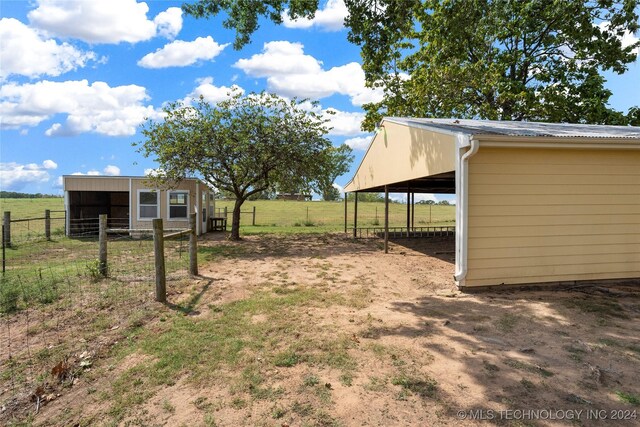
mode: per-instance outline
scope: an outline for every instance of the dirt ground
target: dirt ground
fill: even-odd
[[[261,397],[237,385],[232,367],[216,381],[192,381],[187,372],[172,384],[154,389],[119,418],[110,418],[110,399],[99,392],[113,390],[112,381],[152,357],[142,351],[131,353],[114,366],[114,353],[102,352],[93,362],[96,368],[111,366],[106,377],[81,378],[27,420],[35,425],[178,425],[369,426],[508,425],[512,426],[597,425],[640,425],[640,288],[627,286],[576,288],[569,290],[515,290],[474,294],[461,293],[454,285],[454,237],[393,240],[389,254],[382,253],[380,240],[354,240],[338,235],[250,236],[239,242],[228,242],[213,234],[200,244],[215,249],[208,261],[201,256],[199,279],[181,289],[170,289],[171,303],[193,302],[186,317],[196,324],[219,315],[219,307],[246,299],[258,292],[279,292],[294,287],[322,288],[328,303],[292,306],[289,313],[299,326],[287,329],[287,345],[294,345],[297,336],[326,342],[333,337],[342,338],[349,363],[322,362],[312,358],[287,365],[270,363],[269,355],[250,353],[262,379],[261,388],[278,391]],[[158,317],[172,309],[161,305],[144,327],[152,329],[160,325]],[[253,314],[251,324],[270,322],[268,315]]]

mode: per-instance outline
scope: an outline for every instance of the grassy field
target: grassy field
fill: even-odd
[[[267,233],[295,233],[339,231],[344,230],[344,202],[336,202],[313,201],[309,202],[276,200],[274,201],[246,201],[242,208],[241,225],[241,231],[246,234]],[[415,205],[414,224],[417,227],[451,225],[455,224],[455,206],[427,205]],[[384,225],[384,203],[360,202],[358,206],[358,227],[375,227]],[[407,204],[390,203],[389,225],[398,227],[406,225]],[[218,200],[215,207],[219,213],[227,207],[229,221],[234,201]],[[354,203],[349,203],[347,216],[348,222],[348,227],[353,227],[354,215]],[[252,226],[252,213],[255,205],[256,211],[256,225]]]
[[[278,233],[318,233],[344,230],[344,202],[305,201],[259,200],[260,201],[246,201],[242,208],[241,225],[241,232],[245,234]],[[12,219],[44,217],[45,208],[55,211],[64,209],[62,198],[45,198],[43,199],[0,199],[0,211],[11,211]],[[415,208],[414,226],[419,227],[453,225],[455,221],[455,206],[428,205],[418,204]],[[358,206],[358,227],[372,227],[384,225],[384,203],[360,202]],[[398,227],[406,225],[407,205],[392,203],[390,207],[389,225]],[[29,223],[17,223],[13,225],[15,233],[43,228],[43,224],[34,221]],[[230,223],[234,201],[218,200],[216,204],[217,215],[222,215],[226,206]],[[353,227],[354,203],[348,203],[348,227]],[[255,225],[252,225],[254,206],[256,211]],[[54,213],[51,217],[63,217],[62,213]]]

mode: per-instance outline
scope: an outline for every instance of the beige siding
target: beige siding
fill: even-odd
[[[106,177],[102,176],[90,177],[86,176],[78,177],[68,176],[64,178],[64,191],[107,191],[111,192],[120,191],[129,191],[129,178],[123,177]]]
[[[166,190],[158,189],[159,193],[159,199],[160,217],[166,219],[163,223],[164,228],[184,228],[188,227],[188,219],[181,220],[168,220],[168,192],[174,190],[185,190],[189,192],[188,205],[188,213],[195,213],[195,206],[199,201],[200,194],[196,193],[196,181],[192,180],[184,180],[170,190]],[[139,190],[147,190],[154,187],[146,179],[138,178],[132,179],[131,198],[131,218],[132,228],[137,229],[147,229],[152,227],[152,219],[139,219],[138,202],[138,198]],[[200,184],[200,191],[204,187]]]
[[[456,158],[456,144],[454,136],[441,134],[422,129],[384,121],[384,127],[376,136],[351,182],[344,188],[348,192],[357,191],[418,178],[454,171]]]
[[[465,285],[469,286],[626,278],[640,278],[640,163],[640,150],[630,150],[489,148],[481,146],[479,152],[469,160],[468,272]]]

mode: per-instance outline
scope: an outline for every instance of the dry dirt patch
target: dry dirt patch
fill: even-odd
[[[34,424],[55,425],[66,409],[65,423],[119,423],[123,425],[272,425],[276,426],[329,425],[475,425],[483,422],[460,418],[459,411],[485,410],[495,418],[491,422],[503,425],[599,425],[584,414],[590,410],[637,412],[640,392],[636,374],[640,371],[640,299],[637,289],[617,287],[611,293],[596,289],[494,292],[472,295],[458,292],[453,282],[453,238],[392,241],[390,255],[383,254],[378,240],[354,241],[340,235],[247,237],[242,243],[212,239],[201,242],[200,271],[203,277],[172,291],[169,307],[158,306],[154,320],[145,324],[145,334],[127,344],[134,355],[147,354],[139,365],[104,372],[104,377],[74,385],[73,400],[61,398],[40,409]],[[584,411],[580,420],[538,420],[500,419],[500,410]],[[108,397],[115,391],[126,393],[126,387],[144,392],[144,399],[121,399],[116,406]],[[162,354],[164,341],[184,345],[182,352],[169,358]],[[105,356],[98,364],[108,366],[121,359]],[[84,407],[88,403],[100,406],[100,415]],[[194,340],[190,345],[179,340],[181,334]]]

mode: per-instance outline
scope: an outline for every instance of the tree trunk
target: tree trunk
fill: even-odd
[[[239,232],[240,222],[240,217],[241,207],[245,200],[246,199],[236,198],[233,210],[232,217],[232,221],[231,234],[229,237],[230,240],[240,240]]]

